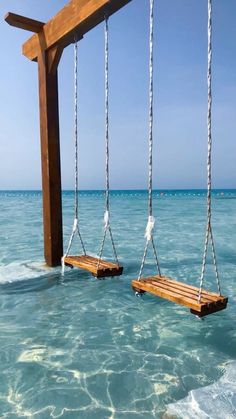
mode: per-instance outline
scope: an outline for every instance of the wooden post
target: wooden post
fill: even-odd
[[[57,65],[53,66],[50,59],[51,55],[49,51],[42,50],[38,57],[39,87],[40,117],[41,149],[42,182],[43,204],[44,240],[44,252],[46,263],[50,266],[56,266],[61,264],[61,258],[63,254],[62,216],[61,181],[60,154],[59,125],[58,92],[58,86]],[[50,71],[50,68],[54,68],[54,71]]]

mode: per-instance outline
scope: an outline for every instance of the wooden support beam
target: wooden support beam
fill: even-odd
[[[9,25],[26,30],[33,32],[38,33],[43,29],[44,23],[36,20],[32,19],[13,13],[10,12],[5,15],[5,20]]]
[[[56,45],[63,44],[63,48],[73,42],[75,36],[83,38],[83,35],[103,21],[106,14],[110,15],[114,13],[131,1],[132,0],[71,0],[68,4],[47,23],[43,27],[41,34],[44,40],[44,49],[48,49]],[[33,35],[23,46],[23,54],[29,59],[33,61],[36,60],[41,49],[39,35]]]
[[[58,81],[57,70],[53,62],[53,54],[49,55],[49,51],[42,51],[38,57],[39,87],[40,115],[41,147],[42,180],[43,202],[44,241],[44,251],[46,263],[50,266],[56,266],[61,264],[61,258],[63,254],[62,217],[61,180],[60,155],[59,126],[58,93]],[[54,65],[54,71],[49,71]]]
[[[63,52],[63,47],[57,46],[54,47],[48,50],[48,57],[47,68],[48,72],[52,74],[56,74],[59,63]]]

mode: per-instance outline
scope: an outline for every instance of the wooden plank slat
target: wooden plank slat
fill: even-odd
[[[142,279],[141,281],[133,280],[132,285],[133,289],[142,292],[148,292],[181,305],[190,308],[191,313],[196,314],[202,317],[216,312],[225,309],[228,301],[227,297],[216,295],[218,294],[203,290],[202,298],[200,304],[198,301],[198,293],[199,291],[197,287],[192,286],[164,277],[157,276]]]
[[[87,261],[84,260],[77,257],[69,257],[65,258],[65,263],[70,265],[74,267],[82,268],[83,269],[88,270],[93,273],[95,274],[97,271],[97,270],[96,266]]]
[[[150,279],[155,280],[162,279],[160,280],[164,279],[171,282],[172,283],[190,290],[198,292],[199,290],[199,288],[193,285],[191,285],[181,282],[177,281],[174,279],[166,277],[161,277],[158,275],[154,275],[154,276],[146,278],[144,279],[148,281]],[[205,293],[208,295],[212,295],[210,296],[217,297],[218,299],[218,294],[214,292],[210,291],[203,290],[203,293]]]
[[[82,256],[80,257],[74,257],[70,258],[69,263],[74,266],[87,270],[93,274],[94,276],[99,277],[113,276],[120,275],[122,272],[123,268],[119,267],[117,267],[117,265],[113,263],[100,264],[98,269],[98,259],[96,258],[87,259]]]
[[[85,261],[92,264],[92,265],[97,266],[98,264],[99,259],[95,257],[87,255],[80,257]],[[101,258],[99,265],[101,267],[105,267],[110,268],[111,266],[111,264],[115,266],[117,265],[112,263],[113,262],[106,261],[102,259]]]
[[[200,313],[194,310],[195,309],[190,309],[190,312],[193,314],[198,316],[199,317],[203,317],[220,311],[226,309],[227,305],[227,301],[219,301],[213,305],[213,304],[209,306],[202,306],[202,310]]]
[[[44,40],[44,48],[48,49],[53,46],[63,43],[63,48],[73,42],[75,35],[82,37],[86,33],[104,20],[106,12],[109,16],[114,13],[131,1],[132,0],[71,0],[68,4],[55,15],[49,22],[45,24],[42,31]],[[31,60],[36,60],[39,53],[40,47],[39,39],[37,35],[33,35],[23,46],[23,54]]]
[[[182,296],[176,295],[176,293],[168,290],[163,289],[155,285],[150,284],[142,281],[132,281],[132,285],[134,289],[149,292],[162,298],[167,299],[173,302],[175,302],[181,305],[186,305],[191,308],[197,311],[200,311],[201,307],[200,306],[196,301],[186,297]]]
[[[114,267],[116,267],[118,266],[114,263],[101,259],[100,261],[100,263],[98,258],[88,255],[84,255],[80,256],[73,256],[73,258],[81,263],[87,264],[93,266],[97,271],[98,261],[99,263],[99,269],[110,269]]]
[[[98,278],[117,276],[121,275],[123,272],[123,267],[119,266],[115,263],[107,261],[101,260],[98,267],[99,258],[87,255],[82,255],[80,256],[67,256],[65,259],[65,264],[71,267],[76,267],[85,270],[89,271],[94,276]]]
[[[44,23],[37,20],[36,20],[29,18],[13,13],[10,12],[5,15],[5,21],[11,26],[26,30],[33,32],[38,33],[43,29]]]
[[[85,263],[89,265],[94,266],[94,267],[97,266],[96,261],[95,262],[94,258],[91,258],[87,256],[80,256],[75,260],[77,260],[81,263]]]
[[[183,283],[179,283],[176,281],[172,281],[166,278],[161,278],[155,277],[155,279],[145,280],[145,282],[150,282],[154,284],[152,285],[158,284],[156,285],[160,284],[162,286],[169,286],[169,287],[177,292],[186,294],[187,292],[187,295],[191,295],[192,298],[198,300],[199,293],[199,289],[197,288],[191,288],[184,286],[187,285]],[[219,297],[219,295],[218,294],[214,295],[209,294],[209,293],[205,291],[203,292],[202,293],[202,301],[204,301],[204,299],[208,301],[218,301]]]
[[[188,295],[193,297],[191,298],[198,300],[199,289],[198,287],[190,286],[184,283],[179,282],[166,277],[161,277],[157,275],[156,276],[144,279],[144,281],[148,283],[150,282],[157,286],[170,286],[173,291],[180,292],[189,293]],[[202,301],[207,300],[208,303],[212,303],[217,302],[221,300],[224,301],[225,297],[219,295],[205,290],[202,290]]]
[[[198,295],[196,294],[190,293],[189,290],[184,290],[183,288],[179,288],[175,286],[170,286],[172,285],[166,282],[156,281],[148,281],[148,283],[163,289],[168,290],[173,292],[177,295],[190,298],[195,301],[198,302]],[[202,296],[201,301],[202,303],[206,303],[215,302],[219,300],[215,298],[213,301],[212,298],[208,298],[207,296]]]

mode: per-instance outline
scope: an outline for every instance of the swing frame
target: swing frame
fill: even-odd
[[[61,176],[60,147],[59,113],[58,94],[58,68],[63,51],[68,45],[74,43],[75,39],[82,40],[85,34],[105,20],[105,16],[110,16],[128,4],[132,0],[72,0],[67,4],[51,19],[45,23],[9,12],[5,17],[5,21],[11,26],[30,31],[35,33],[23,45],[22,49],[23,55],[30,60],[38,63],[39,97],[41,152],[42,185],[43,207],[44,251],[45,260],[48,266],[56,266],[61,265],[61,259],[63,255],[62,201]]]

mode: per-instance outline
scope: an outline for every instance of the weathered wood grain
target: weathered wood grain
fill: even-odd
[[[45,50],[53,46],[63,43],[63,48],[73,42],[75,37],[81,37],[104,20],[106,14],[110,15],[114,13],[131,1],[132,0],[72,0],[62,9],[47,23],[43,27],[42,31],[45,41]],[[23,54],[31,60],[36,60],[39,53],[40,47],[39,37],[34,34],[23,46]]]
[[[155,276],[141,279],[140,281],[136,280],[131,281],[133,289],[141,293],[148,292],[160,297],[190,308],[191,313],[196,314],[201,317],[225,309],[228,301],[227,297],[221,296],[216,293],[214,293],[204,290],[202,292],[201,302],[198,301],[199,289],[196,287],[185,284],[166,277],[162,277],[157,275]]]
[[[43,201],[44,242],[44,248],[45,260],[49,266],[55,266],[60,265],[63,252],[62,221],[61,183],[60,151],[59,132],[58,86],[58,80],[57,71],[51,74],[48,70],[48,53],[42,51],[38,58],[39,88],[40,118],[41,146],[42,185]]]
[[[13,13],[10,12],[5,15],[5,21],[11,26],[26,30],[33,32],[38,33],[43,30],[44,23],[33,19],[29,18]]]
[[[111,277],[116,276],[120,276],[123,272],[123,267],[114,263],[110,262],[106,260],[101,260],[98,267],[99,258],[94,257],[87,255],[82,255],[80,256],[67,256],[65,259],[65,265],[82,269],[90,272],[94,276],[98,278]]]

